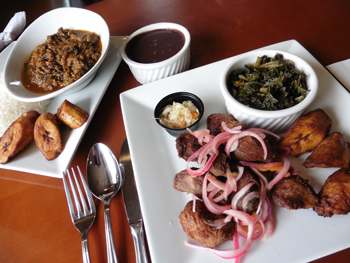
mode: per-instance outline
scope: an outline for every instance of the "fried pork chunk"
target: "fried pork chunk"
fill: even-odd
[[[195,195],[199,198],[202,198],[202,190],[203,180],[204,176],[193,176],[189,174],[188,174],[187,170],[183,170],[175,175],[173,185],[174,189],[178,190],[178,191],[190,193]]]
[[[208,247],[213,248],[233,238],[233,236],[235,229],[235,224],[232,220],[219,229],[214,226],[208,225],[214,220],[225,217],[224,215],[216,215],[209,212],[204,203],[200,200],[196,200],[195,207],[195,212],[193,212],[193,201],[189,201],[186,205],[183,211],[179,214],[180,223],[183,229],[186,233],[188,237],[195,240],[203,245]]]
[[[308,168],[319,167],[328,168],[332,167],[341,168],[345,168],[349,167],[350,157],[350,144],[340,132],[334,132],[327,136],[312,152],[307,158],[302,165]]]
[[[243,207],[243,201],[245,196],[252,192],[257,191],[259,190],[256,184],[248,190],[246,194],[245,194],[238,200],[237,205],[237,210],[244,211],[249,214],[252,214],[257,208],[259,204],[259,198],[254,198],[249,201],[246,205],[245,210]],[[252,182],[260,181],[256,177],[253,172],[252,172],[247,168],[246,167],[242,176],[237,182],[237,189],[236,193],[240,191],[243,187]]]
[[[33,141],[34,137],[34,126],[35,122],[40,115],[37,111],[30,111],[23,114],[13,122],[9,128],[5,132],[2,137],[0,141],[0,164],[5,164],[6,163],[19,152],[23,150],[29,143]]]
[[[241,123],[234,118],[234,116],[228,113],[227,114],[221,113],[216,113],[208,116],[207,121],[207,127],[210,131],[210,134],[215,136],[220,133],[225,131],[222,127],[222,121],[223,123],[224,121],[228,128],[233,128],[238,126],[242,126],[242,130],[246,129],[247,127],[246,123]]]
[[[336,214],[340,214],[344,215],[350,212],[350,168],[343,168],[331,174],[326,181],[319,194],[319,201],[317,205],[314,210],[317,214],[324,217],[330,217]]]
[[[86,111],[74,104],[73,104],[67,100],[64,100],[64,101],[60,106],[57,111],[56,116],[59,121],[63,123],[67,126],[72,129],[75,129],[81,127],[86,121],[88,119],[89,115]]]
[[[272,188],[270,192],[273,202],[278,206],[286,208],[291,210],[304,209],[314,208],[318,201],[318,197],[316,193],[313,188],[309,185],[308,180],[306,180],[297,175],[290,175],[292,176],[285,177],[280,181]]]
[[[262,146],[260,142],[255,138],[251,136],[246,136],[240,139],[239,138],[239,143],[237,149],[233,153],[234,157],[240,161],[257,162],[264,162],[266,163],[271,162],[275,159],[277,151],[277,139],[273,136],[267,135],[264,141],[266,145],[267,149],[267,157],[264,161],[264,151]]]
[[[201,146],[198,142],[197,138],[187,132],[183,133],[182,133],[177,137],[176,142],[176,147],[178,152],[178,156],[183,159],[186,160],[194,153],[201,148]],[[218,176],[225,176],[227,167],[227,157],[222,146],[219,149],[219,153],[209,170],[213,175]],[[196,162],[196,159],[192,160]]]
[[[227,166],[228,160],[226,153],[224,151],[223,147],[219,147],[219,151],[218,155],[213,162],[210,168],[209,167],[209,172],[213,174],[215,176],[222,176],[226,177],[227,170]]]
[[[47,160],[53,160],[62,153],[63,147],[61,136],[56,116],[51,113],[47,112],[39,116],[35,124],[34,131],[34,139],[36,144],[39,148]]]
[[[176,139],[176,147],[178,154],[179,157],[185,159],[183,160],[188,160],[189,157],[194,153],[201,148],[201,145],[199,143],[197,138],[191,134],[187,132],[183,132],[185,133],[181,133]]]
[[[264,158],[264,152],[261,143],[256,139],[251,136],[245,136],[239,140],[239,144],[237,148],[233,153],[233,155],[237,160],[254,162],[258,161],[263,162],[270,162],[274,160],[276,155],[277,149],[277,139],[273,136],[267,135],[264,141],[266,145],[268,153],[266,161]],[[194,153],[202,147],[198,142],[197,138],[191,134],[187,132],[179,134],[176,140],[176,146],[179,157],[187,160]],[[224,151],[223,147],[220,147],[218,156],[215,160],[212,167],[210,168],[210,172],[217,176],[225,176],[226,170],[227,157]]]
[[[294,156],[298,156],[302,154],[307,152],[311,152],[328,134],[331,128],[332,122],[328,115],[321,109],[316,109],[306,114],[296,121],[284,134],[279,142],[279,147],[289,147],[291,151],[290,154]]]

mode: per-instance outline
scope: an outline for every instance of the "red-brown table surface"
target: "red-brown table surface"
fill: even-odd
[[[107,22],[112,36],[125,36],[148,24],[165,21],[179,23],[186,27],[191,34],[191,69],[195,68],[261,47],[287,40],[296,39],[324,66],[350,57],[350,3],[346,0],[296,0],[292,1],[280,0],[268,0],[262,1],[248,0],[104,0],[84,7],[100,14]],[[82,262],[80,235],[71,222],[61,179],[52,178],[38,175],[0,169],[0,262]],[[70,166],[80,166],[85,174],[85,164],[89,149],[95,142],[102,142],[108,145],[118,158],[122,142],[126,138],[119,99],[119,93],[140,85],[133,77],[126,64],[122,61],[81,142]],[[119,192],[113,200],[111,206],[111,216],[116,248],[119,262],[135,262],[133,241],[125,213],[122,197]],[[9,0],[0,10],[0,25],[2,30],[14,13],[9,12],[27,11],[27,25],[50,8],[56,7],[53,1],[42,1]],[[101,202],[96,202],[98,215],[89,233],[89,239],[91,262],[107,262],[103,217],[103,206]],[[350,262],[350,248],[313,262],[319,263],[332,262]]]

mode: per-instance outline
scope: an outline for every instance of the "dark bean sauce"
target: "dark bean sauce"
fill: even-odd
[[[181,31],[170,29],[159,29],[143,33],[136,36],[127,44],[126,49],[126,53],[129,58],[134,61],[140,63],[153,63],[163,61],[175,55],[181,50],[185,42],[185,38]]]

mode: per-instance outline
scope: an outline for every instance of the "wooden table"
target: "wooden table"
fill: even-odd
[[[125,36],[148,24],[164,21],[175,22],[184,25],[191,34],[191,69],[195,68],[261,47],[287,40],[296,39],[324,66],[350,57],[350,3],[346,0],[296,0],[292,1],[270,0],[265,1],[247,0],[123,0],[105,0],[85,7],[100,14],[106,21],[113,36]],[[81,253],[80,236],[71,222],[61,179],[54,178],[1,169],[0,174],[0,262],[82,262]],[[124,62],[122,62],[97,110],[70,166],[80,166],[85,173],[85,164],[89,149],[95,142],[102,142],[108,145],[118,158],[122,143],[126,136],[124,128],[119,98],[120,93],[139,85]],[[119,262],[135,262],[134,247],[124,209],[122,197],[119,192],[112,201],[111,214],[116,247]],[[98,215],[89,235],[91,262],[107,262],[103,218],[103,207],[101,202],[96,202]],[[49,1],[43,6],[40,1],[17,0],[6,3],[13,9],[0,9],[1,31],[12,15],[5,10],[27,11],[27,25],[50,8]],[[350,262],[350,248],[313,262],[319,263],[334,262]]]

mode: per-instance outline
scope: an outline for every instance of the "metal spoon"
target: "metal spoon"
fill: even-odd
[[[101,143],[95,143],[90,150],[87,161],[87,178],[90,189],[95,197],[104,202],[104,214],[106,239],[108,263],[113,263],[118,262],[115,247],[111,224],[110,207],[111,200],[120,189],[123,182],[123,175],[120,169],[120,167],[114,155],[108,147]]]

